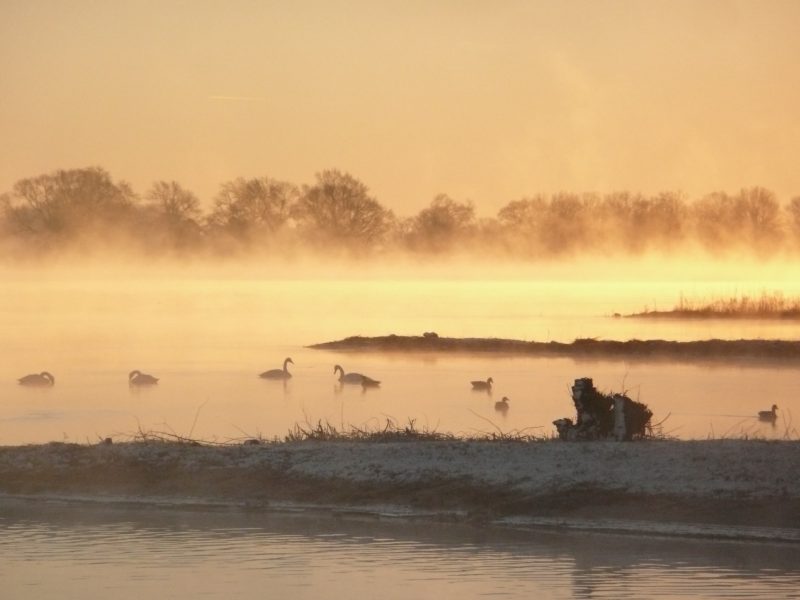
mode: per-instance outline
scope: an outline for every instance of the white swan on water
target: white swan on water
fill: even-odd
[[[292,374],[288,370],[288,364],[290,363],[294,364],[291,358],[288,357],[284,360],[282,369],[274,369],[263,372],[259,375],[259,377],[267,379],[285,380],[291,378]]]
[[[340,383],[363,384],[365,377],[367,377],[362,374],[353,372],[351,373],[345,373],[344,369],[338,364],[334,366],[334,374],[339,373],[339,377],[338,379]]]
[[[129,385],[137,386],[148,385],[153,385],[158,383],[159,378],[153,376],[149,374],[143,373],[138,370],[134,370],[129,373]]]
[[[48,372],[44,371],[37,374],[30,374],[18,379],[18,383],[21,385],[30,386],[46,386],[50,387],[54,385],[55,381],[53,375]]]

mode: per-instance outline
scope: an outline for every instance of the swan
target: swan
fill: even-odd
[[[759,411],[758,416],[759,420],[766,421],[770,421],[774,422],[777,418],[776,412],[778,407],[774,403],[770,411]]]
[[[340,373],[339,378],[339,382],[341,383],[364,384],[364,381],[369,378],[359,373],[346,373],[341,366],[337,364],[334,368],[334,375],[338,372]]]
[[[153,376],[148,374],[143,373],[138,370],[134,370],[129,373],[129,385],[135,386],[150,385],[158,384],[159,378]]]
[[[288,363],[294,364],[291,358],[288,357],[284,360],[282,369],[272,369],[261,373],[259,377],[267,379],[274,379],[278,380],[283,379],[283,380],[291,378],[292,376],[287,367]]]
[[[490,376],[486,381],[472,381],[471,384],[474,390],[484,390],[491,391],[493,380]]]
[[[53,386],[55,382],[53,375],[45,371],[37,374],[30,374],[18,379],[18,383],[21,385],[32,386],[38,386],[42,387],[47,386]]]
[[[362,388],[373,387],[378,387],[381,382],[366,376],[362,376],[362,380],[361,382]]]
[[[501,400],[495,403],[494,407],[496,411],[501,413],[505,415],[509,409],[509,398],[504,396]]]

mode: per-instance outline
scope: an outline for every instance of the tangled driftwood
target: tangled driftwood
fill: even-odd
[[[645,404],[635,401],[623,394],[604,394],[595,389],[592,378],[580,378],[575,380],[572,390],[572,397],[577,414],[575,423],[567,417],[554,421],[560,439],[565,440],[614,439],[627,441],[645,436],[652,413]]]

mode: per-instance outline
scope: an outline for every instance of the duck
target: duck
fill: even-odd
[[[509,408],[509,398],[504,396],[500,401],[495,402],[494,409],[495,407],[495,411],[502,413],[504,416],[508,412]]]
[[[341,383],[364,384],[365,379],[373,381],[368,377],[362,374],[353,372],[354,373],[345,373],[344,369],[338,364],[334,366],[334,374],[340,373],[338,381]]]
[[[490,391],[492,387],[493,381],[492,377],[490,377],[485,381],[472,381],[471,383],[473,390]]]
[[[771,410],[765,411],[759,411],[758,416],[759,420],[764,421],[769,421],[774,422],[777,418],[776,412],[778,408],[774,403]]]
[[[18,384],[28,386],[51,387],[55,384],[54,376],[48,372],[44,371],[37,374],[30,374],[18,379]]]
[[[282,369],[273,369],[260,373],[259,377],[265,379],[284,380],[289,379],[293,376],[288,370],[288,363],[294,364],[293,360],[289,356],[284,360]]]
[[[361,382],[362,388],[379,387],[381,382],[366,376],[362,376],[362,380]]]
[[[134,370],[129,373],[129,385],[133,386],[156,385],[160,379],[149,374],[143,373],[138,370]]]

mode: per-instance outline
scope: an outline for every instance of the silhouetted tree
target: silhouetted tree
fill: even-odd
[[[728,248],[736,237],[739,229],[735,220],[736,216],[734,204],[734,200],[724,192],[714,192],[694,202],[692,206],[692,214],[694,222],[694,228],[699,241],[705,248],[714,252],[719,252]]]
[[[597,214],[593,215],[595,235],[605,239],[606,250],[640,253],[650,247],[665,249],[675,246],[683,237],[686,210],[680,194],[663,193],[653,198],[648,198],[640,194],[631,194],[627,192],[616,192],[604,196],[597,207]]]
[[[471,202],[459,203],[443,193],[435,197],[429,206],[421,211],[410,222],[408,229],[408,243],[411,248],[417,250],[440,252],[451,249],[457,244],[466,244],[475,233],[476,220],[474,207]]]
[[[657,249],[667,249],[678,245],[685,240],[687,233],[687,224],[689,211],[685,197],[679,192],[663,192],[650,200],[648,205],[647,234],[652,246]]]
[[[737,198],[737,206],[746,233],[750,238],[750,242],[755,249],[763,253],[770,253],[776,250],[781,244],[783,240],[783,230],[780,216],[780,206],[773,192],[761,187],[755,187],[747,189],[742,189]]]
[[[735,248],[753,249],[761,253],[774,251],[781,243],[783,234],[780,219],[780,207],[773,193],[763,188],[755,187],[741,190],[737,196],[730,196],[723,192],[716,192],[696,201],[692,207],[696,232],[701,243],[710,250],[719,252]]]
[[[49,174],[21,180],[14,185],[11,193],[7,197],[4,208],[8,226],[13,233],[24,235],[38,235],[68,237],[90,231],[95,234],[124,228],[135,206],[136,197],[129,185],[123,182],[114,183],[109,174],[99,167],[81,169],[61,170]]]
[[[316,183],[311,186],[304,186],[303,192],[293,212],[302,235],[309,242],[322,245],[333,244],[342,247],[355,247],[372,246],[382,242],[390,229],[394,220],[393,214],[382,206],[370,195],[366,185],[349,174],[336,170],[327,170],[316,174]]]
[[[594,223],[592,219],[593,207],[596,203],[596,198],[590,195],[583,197],[577,194],[559,193],[551,197],[545,219],[542,224],[541,233],[541,239],[544,247],[549,254],[556,255],[571,254],[584,247],[595,247],[594,230]]]
[[[225,232],[242,241],[249,241],[257,238],[269,239],[288,223],[292,209],[299,197],[299,189],[290,183],[264,177],[252,179],[239,178],[221,185],[220,190],[214,200],[214,208],[208,220],[211,229]]]
[[[795,244],[800,243],[800,196],[796,196],[790,200],[786,208],[787,218],[788,223],[787,224],[790,234]]]
[[[498,211],[498,221],[501,229],[500,238],[509,253],[524,256],[535,256],[541,253],[543,248],[542,244],[543,230],[548,217],[549,205],[546,197],[542,195],[512,201]]]
[[[159,233],[162,237],[162,243],[180,248],[199,243],[202,232],[199,222],[201,215],[199,199],[190,191],[185,189],[176,181],[159,181],[154,183],[145,195],[146,203],[144,210],[146,226],[150,234]]]

